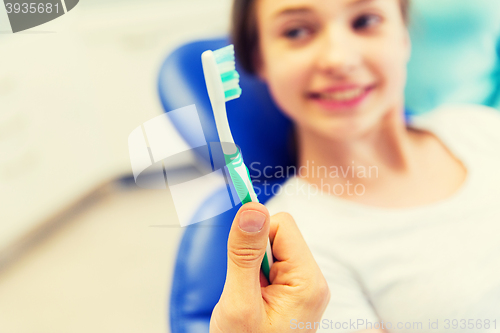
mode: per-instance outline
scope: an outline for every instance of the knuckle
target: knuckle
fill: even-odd
[[[255,310],[249,306],[245,304],[241,304],[238,306],[233,306],[228,308],[227,317],[228,321],[232,323],[236,327],[243,327],[248,325],[246,324],[253,322],[255,319]]]
[[[318,288],[317,300],[317,304],[322,307],[323,307],[327,306],[330,300],[330,296],[331,297],[329,288],[326,282],[324,283],[322,283]]]
[[[235,303],[229,304],[228,303],[226,299],[226,302],[218,303],[220,306],[219,311],[221,312],[221,316],[223,317],[225,321],[234,324],[240,324],[243,318],[242,314],[245,312],[244,305]]]
[[[323,280],[319,287],[319,291],[322,298],[323,303],[324,303],[328,304],[330,300],[331,296],[330,288],[325,280]]]
[[[280,220],[283,221],[294,221],[292,215],[286,212],[280,212],[274,215],[274,216]]]
[[[254,322],[255,320],[256,313],[255,309],[252,308],[248,306],[244,306],[241,310],[240,308],[240,317],[241,322],[246,323],[250,322]]]
[[[285,212],[281,212],[276,214],[272,217],[280,224],[285,225],[296,225],[296,223],[293,217],[289,213]]]
[[[261,260],[264,253],[263,249],[251,247],[232,247],[232,246],[228,248],[228,255],[232,260],[234,262],[243,267],[251,267],[255,266],[255,263]]]
[[[242,319],[242,315],[241,312],[236,310],[236,308],[232,307],[230,308],[228,308],[226,314],[225,318],[226,317],[228,321],[234,324],[240,324]]]
[[[328,285],[326,281],[323,279],[318,282],[311,285],[311,288],[308,293],[308,297],[306,299],[307,303],[312,306],[324,306],[328,304],[330,299],[330,290]]]

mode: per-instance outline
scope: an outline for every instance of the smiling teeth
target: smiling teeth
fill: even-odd
[[[354,89],[342,91],[327,93],[320,93],[319,96],[321,99],[339,101],[346,101],[354,99],[360,96],[364,91],[364,89],[360,88],[356,88],[358,89]]]

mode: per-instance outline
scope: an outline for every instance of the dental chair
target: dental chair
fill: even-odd
[[[431,15],[435,0],[429,2],[428,9],[422,1],[413,20],[420,20],[422,15],[428,15],[426,23],[427,32],[439,29],[440,39],[454,38],[455,46],[449,44],[447,50],[441,45],[435,45],[436,40],[427,41],[422,26],[412,27],[415,37],[413,51],[415,55],[410,62],[407,92],[407,114],[427,112],[441,103],[452,102],[469,102],[497,107],[500,99],[500,63],[498,54],[484,54],[483,59],[473,70],[464,70],[463,64],[491,49],[492,45],[483,43],[484,48],[465,53],[459,51],[466,46],[455,35],[455,23],[450,22],[447,30],[446,24]],[[205,333],[209,331],[210,316],[222,292],[226,274],[227,256],[227,239],[233,218],[240,206],[235,207],[220,215],[205,221],[186,227],[178,251],[171,290],[169,311],[171,333]],[[270,187],[287,179],[276,179],[263,171],[266,166],[274,168],[295,165],[295,159],[290,145],[292,134],[292,123],[282,115],[272,100],[264,83],[244,72],[237,64],[236,68],[241,75],[240,82],[243,92],[240,98],[227,103],[227,113],[235,141],[240,146],[247,165],[253,165],[251,174],[260,202],[265,203],[271,196]],[[159,75],[159,96],[166,112],[192,104],[196,105],[207,143],[219,141],[204,81],[201,62],[201,53],[208,49],[215,50],[230,43],[226,38],[189,43],[175,50],[164,62]],[[214,189],[212,195],[199,207],[193,207],[194,219],[222,205],[222,198],[227,192],[227,188]],[[182,137],[190,144],[190,128],[183,123],[174,124]],[[500,49],[500,28],[495,41],[489,41]],[[456,1],[443,0],[456,9]],[[477,88],[464,95],[468,87]],[[426,52],[426,48],[433,48],[434,52]],[[267,180],[267,191],[262,185]],[[434,57],[431,64],[428,57]]]

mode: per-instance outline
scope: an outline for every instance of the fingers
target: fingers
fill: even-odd
[[[287,213],[279,213],[271,216],[271,221],[269,235],[272,245],[273,254],[277,261],[288,261],[293,260],[293,262],[298,264],[303,263],[309,263],[313,257],[295,221],[291,215]]]
[[[276,259],[276,261],[271,268],[269,277],[272,284],[277,284],[293,286],[303,286],[316,282],[317,277],[322,277],[319,267],[316,262],[297,225],[291,215],[287,213],[279,213],[271,217],[270,230],[269,236],[271,240],[273,255]]]

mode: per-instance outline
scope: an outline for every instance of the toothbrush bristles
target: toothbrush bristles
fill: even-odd
[[[225,98],[226,102],[230,100],[235,99],[240,97],[242,91],[239,85],[239,75],[237,71],[235,66],[234,45],[230,44],[230,45],[214,51],[213,52],[221,78],[223,85],[225,94]]]

